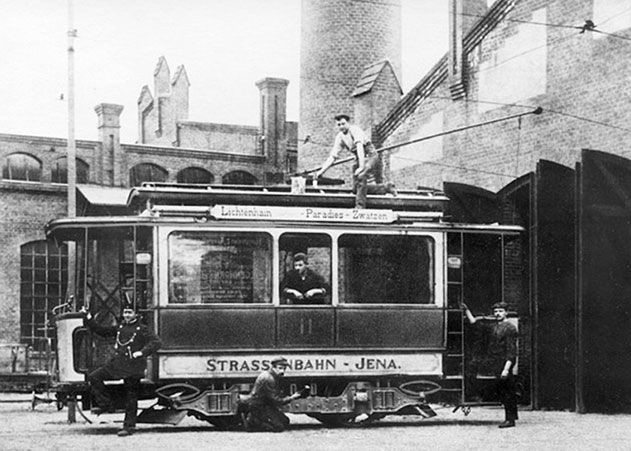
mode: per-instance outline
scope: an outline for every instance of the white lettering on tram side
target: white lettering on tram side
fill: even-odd
[[[332,220],[337,219],[341,220],[346,218],[343,211],[333,211],[332,209],[326,210],[319,210],[317,211],[311,208],[306,208],[306,219],[328,219]]]
[[[380,359],[376,358],[364,358],[362,357],[359,362],[355,364],[355,368],[359,370],[363,370],[384,369],[395,369],[395,370],[400,368],[396,363],[394,359],[390,359],[384,358]]]
[[[420,354],[412,353],[400,354],[380,353],[382,354],[347,354],[285,355],[289,362],[288,374],[346,375],[359,374],[398,374],[437,375],[442,374],[442,359],[440,353],[424,353]],[[194,356],[170,355],[160,357],[160,376],[168,378],[182,377],[235,376],[255,376],[264,370],[268,370],[271,366],[271,356],[255,355],[205,355]]]
[[[389,219],[389,214],[382,212],[367,212],[363,210],[353,210],[353,216],[352,216],[354,220],[371,221],[384,221]]]
[[[254,206],[248,207],[235,206],[231,206],[221,205],[221,216],[237,218],[272,218],[272,212],[268,209]]]
[[[397,216],[392,210],[384,210],[329,208],[305,207],[256,206],[238,205],[224,205],[218,204],[211,208],[211,214],[217,218],[230,219],[255,220],[284,220],[307,221],[352,222],[367,222],[390,223],[396,220]]]
[[[255,359],[249,360],[219,359],[210,359],[206,361],[208,371],[221,373],[228,372],[246,372],[268,370],[271,366],[270,360],[261,360]],[[288,370],[293,371],[328,370],[336,370],[336,359],[316,358],[314,359],[288,359]]]

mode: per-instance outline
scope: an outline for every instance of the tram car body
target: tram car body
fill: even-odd
[[[490,286],[502,297],[512,289],[507,269],[521,265],[520,227],[512,226],[449,223],[443,215],[448,199],[442,192],[427,190],[404,192],[396,196],[370,196],[367,210],[353,210],[354,197],[349,191],[308,189],[304,194],[291,194],[287,188],[217,187],[146,184],[130,191],[127,216],[81,217],[51,221],[46,233],[55,240],[76,243],[77,279],[73,309],[57,315],[59,377],[58,392],[67,399],[81,398],[85,407],[91,404],[85,375],[108,359],[109,343],[85,329],[78,309],[85,305],[100,324],[116,324],[122,300],[133,300],[144,319],[161,339],[163,346],[150,360],[143,386],[143,398],[158,398],[158,406],[144,416],[176,418],[189,414],[223,427],[235,420],[240,398],[274,357],[281,355],[290,361],[284,379],[289,393],[309,384],[311,392],[307,398],[294,400],[286,408],[287,412],[307,414],[327,424],[344,423],[363,413],[374,419],[391,414],[433,415],[429,403],[462,404],[466,399],[467,346],[459,303],[467,296],[462,288],[465,281],[483,293]],[[306,304],[285,299],[280,287],[296,253],[307,254],[309,267],[326,281],[326,294]],[[109,388],[115,396],[121,386],[114,383]]]

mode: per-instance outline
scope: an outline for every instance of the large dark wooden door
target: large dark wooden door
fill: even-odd
[[[579,192],[578,213],[578,290],[577,305],[579,317],[578,324],[578,356],[579,362],[577,401],[579,410],[589,412],[631,412],[631,160],[597,151],[584,150],[579,168],[578,187]]]
[[[533,343],[535,359],[533,368],[534,384],[534,408],[574,409],[574,385],[576,363],[575,328],[575,239],[575,171],[567,167],[541,159],[537,165],[534,187],[534,218],[531,233],[533,248]]]

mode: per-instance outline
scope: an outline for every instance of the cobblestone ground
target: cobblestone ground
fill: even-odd
[[[0,394],[0,450],[104,450],[120,448],[122,444],[129,450],[194,450],[207,449],[230,450],[337,450],[472,449],[576,449],[631,450],[631,415],[583,415],[566,412],[521,411],[517,428],[498,430],[497,425],[503,411],[495,408],[474,408],[467,417],[461,412],[453,413],[451,408],[436,406],[438,416],[429,420],[416,417],[393,417],[384,419],[367,426],[330,429],[305,416],[292,416],[292,428],[285,433],[273,434],[217,431],[211,425],[188,417],[178,425],[139,425],[136,435],[122,438],[116,436],[116,431],[121,427],[122,415],[87,416],[93,423],[89,424],[78,415],[76,424],[67,424],[67,410],[58,411],[52,404],[41,404],[31,411],[29,396]]]

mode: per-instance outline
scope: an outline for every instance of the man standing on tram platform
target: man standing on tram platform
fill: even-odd
[[[99,335],[105,337],[116,337],[114,348],[114,354],[106,364],[91,372],[87,377],[93,397],[99,407],[105,412],[114,412],[115,408],[114,403],[107,394],[104,381],[123,379],[125,391],[125,415],[122,429],[118,432],[118,436],[127,436],[133,434],[136,424],[138,405],[138,394],[141,388],[140,383],[146,368],[146,358],[160,348],[161,343],[158,337],[146,326],[140,322],[133,303],[126,303],[123,307],[122,316],[123,320],[119,326],[108,327],[97,324],[90,313],[84,307],[81,311],[86,315],[84,322],[87,328]]]
[[[280,383],[289,362],[283,356],[272,359],[270,369],[262,372],[257,378],[249,396],[244,402],[244,425],[246,430],[252,432],[256,431],[269,432],[282,432],[288,427],[290,420],[280,408],[296,399],[308,396],[310,389],[307,385],[300,391],[288,396],[281,396]]]
[[[496,378],[496,391],[505,410],[505,421],[500,424],[500,428],[514,427],[518,418],[516,384],[513,372],[516,362],[518,332],[516,326],[507,319],[508,305],[502,301],[492,305],[494,320],[489,321],[484,317],[474,317],[466,305],[462,303],[461,305],[470,324],[479,324],[485,327],[489,335],[488,352],[489,364],[493,371]]]
[[[340,156],[341,150],[346,150],[353,154],[355,158],[353,169],[353,190],[356,194],[356,201],[355,208],[360,209],[366,208],[367,194],[384,194],[389,193],[393,195],[398,194],[393,183],[382,184],[382,162],[374,146],[359,126],[350,124],[350,117],[345,114],[339,114],[335,116],[336,125],[339,130],[335,138],[332,150],[320,169],[315,174],[316,179],[323,175],[334,163]],[[371,173],[375,180],[375,184],[368,185],[368,178]]]

